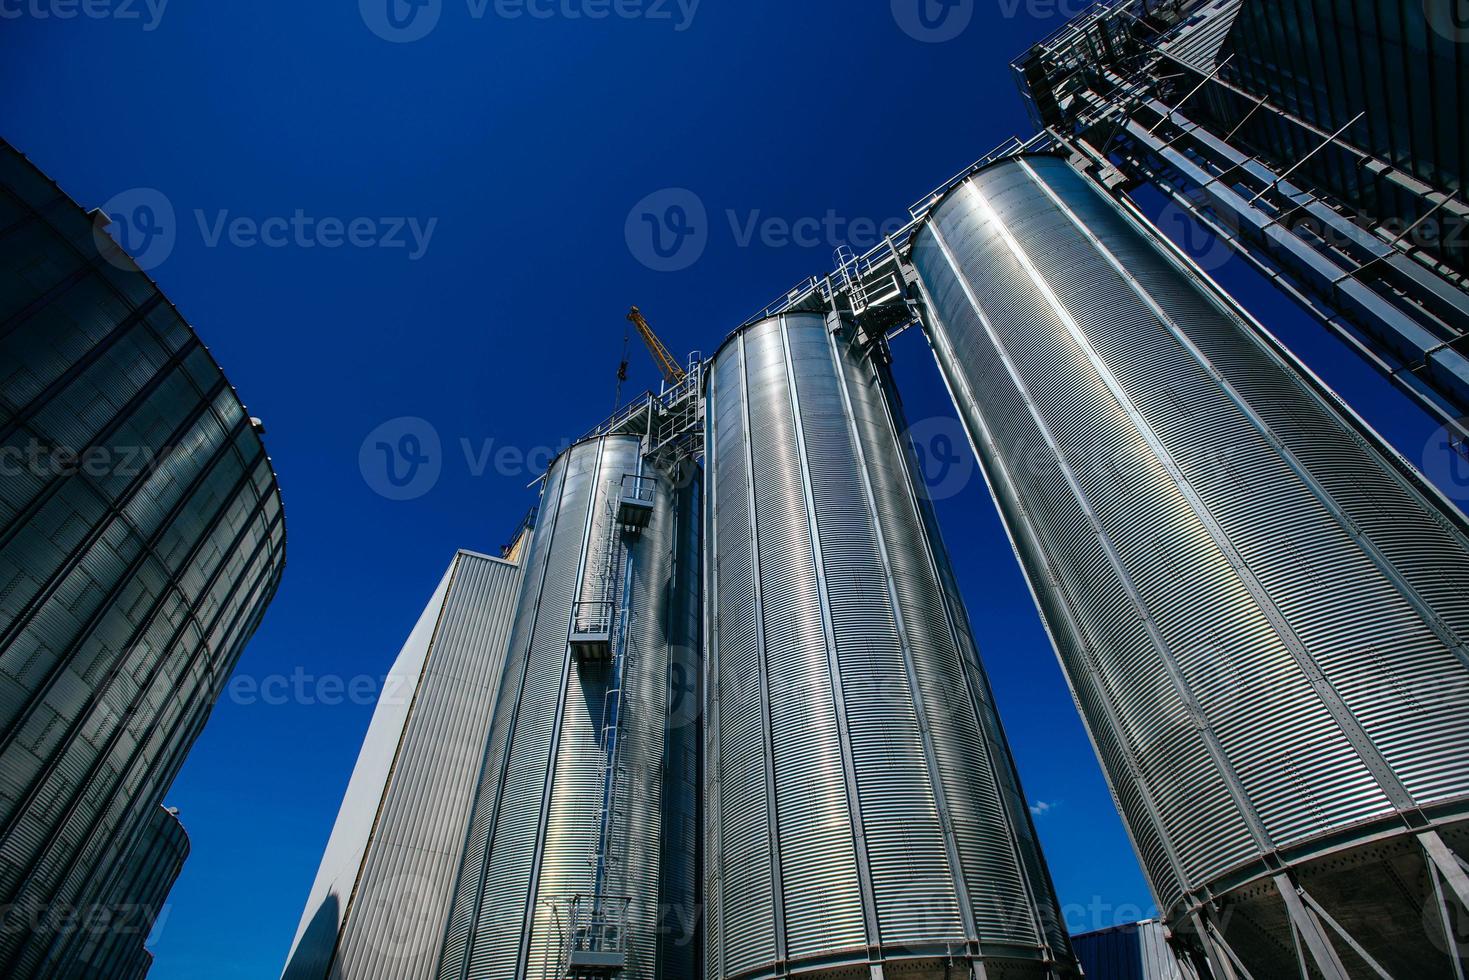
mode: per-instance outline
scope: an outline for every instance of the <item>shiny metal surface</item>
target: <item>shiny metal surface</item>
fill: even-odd
[[[706,698],[706,978],[843,975],[879,962],[913,976],[944,976],[950,959],[1031,977],[1070,970],[1070,954],[1028,813],[931,516],[917,494],[899,434],[904,428],[883,366],[853,350],[846,332],[832,333],[820,314],[787,314],[744,328],[716,355],[709,384]]]
[[[522,582],[520,566],[470,552],[458,552],[387,676],[283,972],[284,980],[425,980],[433,976],[473,800],[473,794]]]
[[[525,557],[525,583],[496,705],[438,975],[441,979],[561,980],[570,961],[569,926],[576,897],[596,893],[627,903],[625,979],[689,976],[693,943],[659,935],[667,919],[697,921],[691,908],[660,909],[660,905],[688,903],[693,862],[691,768],[696,719],[682,707],[689,693],[678,689],[699,639],[697,619],[688,611],[699,595],[697,469],[680,470],[677,480],[648,470],[637,437],[607,436],[579,443],[557,460],[545,478],[540,516]],[[579,602],[612,604],[612,657],[580,658],[570,641]],[[633,535],[614,525],[625,475],[652,476],[654,510],[647,527]],[[606,808],[605,733],[621,690],[611,811]],[[611,860],[600,874],[598,857],[605,823]],[[679,825],[665,833],[667,819]]]
[[[147,277],[99,230],[86,212],[0,140],[0,797],[0,976],[55,976],[52,945],[64,938],[51,926],[103,900],[100,890],[169,787],[275,593],[285,564],[285,527],[279,489],[261,438],[236,393],[193,330]]]
[[[930,305],[932,342],[1023,564],[1160,905],[1174,922],[1209,895],[1261,880],[1267,868],[1294,865],[1371,832],[1398,833],[1461,814],[1469,797],[1469,651],[1469,545],[1463,517],[1218,292],[1060,158],[1030,157],[994,164],[952,192],[916,236],[912,256]],[[1400,898],[1384,894],[1381,919]]]

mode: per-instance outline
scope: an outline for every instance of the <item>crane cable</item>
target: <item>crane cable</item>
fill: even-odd
[[[612,411],[614,415],[621,407],[621,392],[624,384],[628,378],[631,337],[631,323],[625,330],[621,359],[617,374],[617,381]]]

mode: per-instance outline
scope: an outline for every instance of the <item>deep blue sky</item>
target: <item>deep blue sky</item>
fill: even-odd
[[[638,302],[675,352],[713,348],[726,332],[801,277],[824,271],[855,218],[880,223],[1027,123],[1006,63],[1060,23],[1050,3],[973,0],[972,23],[953,40],[927,44],[902,30],[918,0],[800,3],[776,0],[703,0],[686,29],[676,2],[670,19],[591,20],[472,17],[469,0],[445,0],[436,29],[415,43],[392,43],[370,31],[356,0],[172,3],[156,23],[143,0],[128,4],[141,18],[56,19],[66,0],[0,0],[0,62],[0,132],[87,206],[139,187],[158,190],[175,211],[172,249],[152,273],[214,351],[253,413],[265,419],[287,506],[290,566],[281,592],[238,670],[248,679],[382,676],[457,547],[495,552],[531,502],[532,469],[503,456],[476,477],[462,447],[553,452],[610,410],[627,306]],[[370,704],[222,702],[167,801],[181,809],[194,849],[156,944],[156,980],[277,976],[372,710]],[[1071,927],[1084,930],[1142,917],[1150,898],[982,483],[971,469],[940,513],[1016,753]],[[1234,260],[1216,270],[1416,461],[1434,427]],[[268,246],[212,235],[220,219],[292,219],[299,209],[310,220],[372,218],[375,235],[401,216],[436,222],[426,248]],[[426,419],[441,438],[441,479],[411,502],[385,499],[363,478],[358,449],[379,424],[404,416]],[[669,188],[689,189],[706,211],[707,249],[688,269],[650,269],[625,234],[634,205]],[[938,431],[957,431],[921,337],[908,335],[896,347],[910,417]],[[749,221],[823,219],[840,215],[836,240],[781,246],[779,224],[741,244]],[[635,347],[630,388],[654,383],[652,363]]]

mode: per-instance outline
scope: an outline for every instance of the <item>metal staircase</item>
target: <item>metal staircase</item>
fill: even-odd
[[[1052,140],[1086,162],[1100,184],[1124,199],[1125,188],[1147,182],[1301,305],[1438,420],[1458,440],[1469,435],[1469,283],[1447,266],[1443,256],[1416,244],[1413,232],[1429,221],[1469,222],[1469,202],[1426,185],[1349,142],[1347,132],[1367,111],[1358,112],[1346,125],[1331,131],[1315,126],[1275,98],[1253,96],[1224,77],[1229,58],[1218,49],[1238,0],[1106,0],[1030,49],[1012,65],[1033,116]],[[1401,205],[1408,227],[1377,219],[1357,205],[1327,195],[1324,172],[1356,172]],[[1246,144],[1247,129],[1268,124],[1271,132],[1289,133],[1304,147],[1296,157],[1270,162],[1270,148]],[[1217,118],[1226,102],[1235,115]]]

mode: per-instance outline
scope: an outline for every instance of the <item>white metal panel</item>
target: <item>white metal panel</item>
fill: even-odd
[[[473,790],[520,583],[520,567],[495,559],[461,551],[440,584],[389,673],[307,905],[285,973],[287,978],[351,977],[355,980],[408,980],[433,976],[470,814]]]

